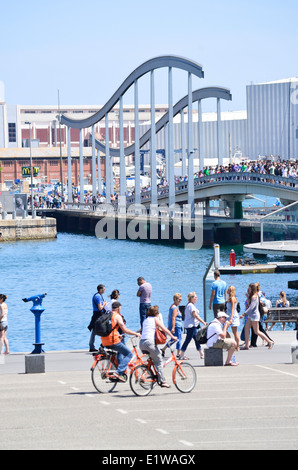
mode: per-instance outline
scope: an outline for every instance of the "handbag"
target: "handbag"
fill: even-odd
[[[268,314],[268,308],[263,304],[264,303],[260,301],[260,298],[259,301],[259,308],[260,316],[263,317],[267,312]]]
[[[159,343],[161,345],[166,343],[167,336],[166,335],[163,331],[158,328],[155,321],[156,328],[155,335],[155,342],[158,346]]]

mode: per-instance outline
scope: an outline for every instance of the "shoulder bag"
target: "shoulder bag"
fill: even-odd
[[[155,336],[155,344],[159,345],[159,344],[161,345],[166,343],[167,336],[166,335],[162,330],[160,330],[156,324],[156,320],[155,322],[156,327]]]

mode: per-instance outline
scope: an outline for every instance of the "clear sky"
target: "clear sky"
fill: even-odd
[[[298,44],[298,0],[225,0],[150,0],[146,1],[134,0],[54,0],[43,2],[39,0],[16,0],[12,2],[0,0],[0,81],[4,81],[6,102],[10,104],[57,105],[57,92],[59,88],[61,106],[69,104],[91,105],[103,105],[131,72],[145,61],[153,57],[166,54],[179,55],[195,61],[203,66],[206,78],[193,80],[193,89],[208,86],[221,86],[231,89],[234,101],[222,105],[222,110],[246,110],[246,85],[298,76],[297,48]],[[156,71],[156,103],[167,103],[167,72]],[[187,72],[174,71],[174,102],[187,93]],[[145,77],[140,84],[140,104],[149,103],[149,80]],[[128,93],[124,100],[125,104],[133,104],[133,94]],[[210,103],[205,110],[215,110],[215,104]]]

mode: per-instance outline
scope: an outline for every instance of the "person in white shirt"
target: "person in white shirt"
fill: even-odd
[[[225,312],[219,311],[217,316],[209,325],[207,331],[207,348],[217,348],[227,350],[228,354],[226,359],[225,366],[238,366],[238,362],[232,362],[231,360],[237,346],[236,341],[230,338],[226,338],[227,334],[227,330],[231,323],[230,321],[227,321],[228,316]]]
[[[168,388],[171,386],[166,382],[163,370],[163,362],[161,353],[159,348],[155,342],[155,336],[156,328],[158,328],[168,335],[175,341],[178,339],[164,326],[162,321],[158,318],[159,314],[159,310],[158,306],[153,306],[148,308],[144,322],[143,320],[143,325],[141,339],[139,346],[142,352],[149,354],[155,366],[158,377],[158,384],[163,388]]]
[[[194,340],[196,348],[200,355],[201,360],[204,358],[204,354],[201,348],[200,344],[197,340],[197,335],[200,322],[204,325],[206,325],[205,321],[199,316],[199,311],[194,304],[196,303],[198,299],[195,291],[188,294],[188,302],[185,308],[184,326],[186,330],[186,337],[183,344],[181,348],[181,352],[179,358],[182,359],[187,359],[185,356],[185,352],[188,346],[192,339]]]
[[[120,293],[118,289],[114,289],[111,294],[110,297],[111,300],[105,305],[105,308],[106,312],[111,312],[112,310],[113,303],[118,302],[119,302]]]

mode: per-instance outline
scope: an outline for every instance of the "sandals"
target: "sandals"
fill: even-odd
[[[160,385],[160,387],[165,388],[170,388],[170,385],[166,382],[161,382]]]

